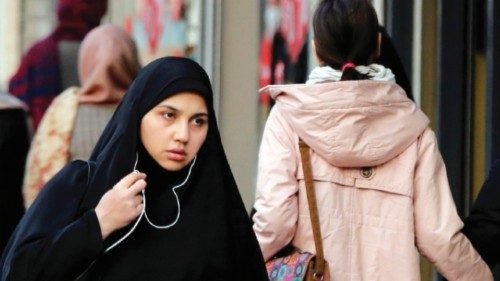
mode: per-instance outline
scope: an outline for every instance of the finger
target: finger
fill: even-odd
[[[137,215],[139,215],[143,210],[144,206],[143,204],[140,204],[136,206]]]
[[[128,190],[128,192],[135,195],[136,194],[137,194],[143,190],[144,190],[147,184],[145,180],[143,179],[139,179],[139,180],[132,184]]]
[[[138,195],[139,196],[135,196],[133,199],[133,203],[135,207],[136,206],[140,204],[142,204],[143,200],[142,196]]]
[[[115,186],[115,187],[119,187],[127,189],[136,182],[141,179],[145,179],[146,177],[147,176],[143,173],[139,173],[134,172],[130,173],[120,180]]]
[[[139,194],[132,197],[124,198],[124,203],[128,206],[134,208],[140,204],[142,204],[143,203],[142,196]]]

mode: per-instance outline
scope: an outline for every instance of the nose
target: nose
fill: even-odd
[[[177,127],[176,125],[175,136],[175,140],[180,142],[185,143],[189,140],[189,126],[188,122],[179,122]]]

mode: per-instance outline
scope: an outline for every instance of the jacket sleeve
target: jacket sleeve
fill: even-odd
[[[61,280],[73,280],[85,270],[102,251],[102,239],[97,218],[93,210],[79,211],[79,204],[87,189],[88,165],[82,161],[75,161],[65,167],[49,181],[22,219],[11,238],[2,258],[0,271],[2,281]]]
[[[297,202],[298,182],[296,178],[297,161],[294,151],[296,146],[293,135],[292,130],[274,107],[271,111],[266,124],[263,135],[259,153],[255,208],[255,214],[253,218],[254,223],[253,227],[260,245],[265,260],[267,260],[291,241],[295,233],[298,216],[298,206]]]
[[[418,157],[415,171],[414,186],[414,210],[416,243],[420,252],[429,259],[448,280],[493,280],[492,274],[485,262],[483,261],[470,242],[460,231],[463,225],[455,207],[448,181],[445,166],[437,146],[437,141],[433,132],[428,127],[419,139]]]
[[[471,213],[465,221],[463,232],[469,239],[482,257],[492,269],[500,262],[500,175],[500,158],[497,158],[490,170],[488,178],[483,185],[479,194],[472,208]]]

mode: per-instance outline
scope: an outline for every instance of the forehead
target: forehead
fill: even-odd
[[[206,103],[202,96],[195,92],[180,92],[178,93],[166,98],[159,103],[156,107],[173,107],[178,110],[196,110],[200,111],[207,112],[207,108]]]

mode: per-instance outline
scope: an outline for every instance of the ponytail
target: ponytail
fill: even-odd
[[[350,62],[349,62],[344,64],[343,64],[341,69],[342,71],[342,75],[340,81],[357,80],[364,80],[369,79],[369,75],[363,74],[356,70],[355,66],[356,65]]]

